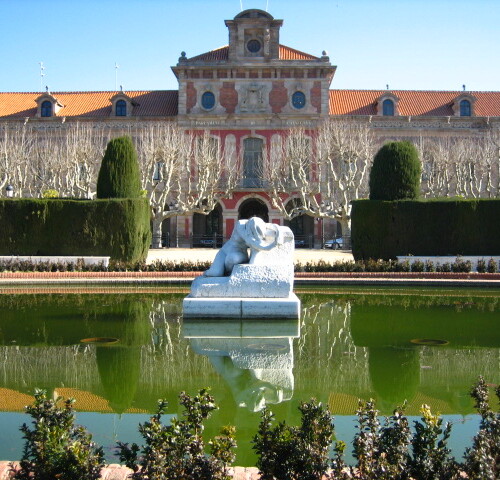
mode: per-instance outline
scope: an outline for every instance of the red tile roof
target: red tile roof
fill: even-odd
[[[229,46],[224,46],[213,50],[190,58],[189,61],[204,61],[208,62],[213,61],[221,61],[228,60]],[[279,45],[279,60],[317,60],[320,58],[283,45]]]
[[[456,91],[425,91],[403,90],[330,90],[329,106],[331,115],[377,115],[377,99],[385,94],[390,93],[399,98],[398,109],[400,115],[423,116],[454,116],[452,105],[455,99],[465,93],[475,97],[474,112],[476,116],[500,116],[500,92],[482,92],[474,91],[470,92]]]
[[[211,51],[192,57],[187,60],[191,61],[204,61],[208,62],[213,61],[221,61],[228,60],[229,46],[224,46]]]
[[[102,91],[98,92],[50,92],[64,107],[58,111],[57,116],[62,117],[107,117],[111,116],[111,104],[110,100],[117,92]],[[145,91],[123,92],[137,103],[133,110],[133,116],[160,117],[177,116],[178,92],[174,90],[169,91]],[[36,113],[36,100],[42,93],[36,92],[28,93],[0,93],[0,117],[34,117]]]
[[[422,91],[399,90],[390,92],[399,98],[398,107],[400,115],[423,116],[453,116],[452,104],[454,100],[465,92],[459,91]],[[57,117],[78,117],[101,118],[111,116],[111,99],[117,92],[53,92],[52,95],[65,107],[58,111]],[[388,90],[330,90],[330,115],[377,115],[377,99]],[[138,105],[134,107],[133,116],[154,117],[175,117],[178,111],[178,92],[174,90],[167,91],[145,91],[125,92]],[[42,94],[38,92],[24,93],[0,93],[0,118],[15,118],[34,117],[36,113],[36,99]],[[477,99],[474,106],[476,116],[500,117],[500,92],[475,92],[466,92]]]
[[[279,56],[280,60],[319,60],[319,57],[314,56],[289,47],[283,45],[279,45]]]

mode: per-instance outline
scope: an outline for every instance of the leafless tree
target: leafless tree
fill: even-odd
[[[335,119],[325,120],[316,132],[310,134],[303,130],[293,130],[279,142],[271,147],[271,155],[266,177],[273,203],[287,219],[306,214],[318,218],[335,218],[341,225],[344,236],[350,234],[351,201],[368,195],[368,173],[371,165],[375,147],[375,140],[370,125]]]
[[[221,148],[218,139],[204,132],[200,135],[189,133],[170,123],[164,123],[143,128],[136,135],[143,186],[149,196],[152,212],[154,247],[160,246],[163,220],[171,217],[190,215],[194,213],[208,214],[213,210],[219,200],[229,194],[235,187],[235,169],[230,167],[226,160],[234,156]]]
[[[486,190],[488,198],[500,196],[500,128],[496,128],[491,128],[485,138],[485,145],[484,152],[485,162],[487,169]]]
[[[98,173],[100,166],[110,134],[109,130],[104,127],[87,124],[76,123],[67,127],[62,140],[61,162],[65,164],[64,175],[64,193],[69,196],[88,198],[90,199],[94,197],[96,192],[96,184]]]
[[[14,196],[21,196],[29,180],[28,168],[34,145],[34,135],[32,129],[28,126],[20,124],[12,125],[6,123],[0,126],[0,188],[3,192],[5,186],[9,183],[14,186]]]
[[[429,139],[420,139],[418,145],[423,163],[422,176],[422,194],[426,197],[438,197],[461,196],[468,198],[483,198],[498,195],[498,157],[495,153],[494,136],[482,136],[478,135],[473,137],[449,137]]]

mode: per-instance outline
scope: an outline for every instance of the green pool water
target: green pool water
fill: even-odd
[[[15,290],[3,290],[0,299],[0,460],[16,460],[21,456],[22,444],[19,426],[30,419],[21,411],[35,388],[42,388],[55,395],[75,396],[79,423],[85,425],[105,448],[108,460],[113,461],[115,441],[140,442],[136,426],[147,419],[161,397],[169,401],[167,418],[180,414],[176,396],[182,390],[192,393],[203,387],[209,386],[220,407],[207,424],[207,436],[215,435],[221,425],[232,424],[237,427],[237,465],[253,465],[255,461],[250,442],[257,429],[261,409],[268,404],[278,418],[297,423],[299,402],[314,397],[329,405],[334,417],[337,437],[349,443],[354,435],[354,414],[359,399],[375,398],[382,415],[390,414],[394,406],[408,400],[407,414],[416,420],[421,404],[428,404],[454,424],[451,445],[458,458],[477,430],[478,420],[467,392],[480,374],[492,385],[500,384],[500,292],[495,290],[322,288],[296,290],[303,304],[301,321],[254,320],[250,321],[202,320],[183,321],[181,313],[182,299],[188,292],[180,288],[138,288],[55,293],[19,293]]]

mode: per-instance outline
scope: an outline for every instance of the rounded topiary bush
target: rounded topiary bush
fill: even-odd
[[[405,141],[397,141],[387,143],[379,150],[375,156],[369,179],[370,195],[370,200],[389,200],[416,199],[419,197],[420,187],[421,165],[417,149],[411,142]]]
[[[141,196],[141,189],[140,174],[136,151],[131,138],[127,136],[112,139],[108,144],[103,158],[98,177],[97,184],[97,198],[134,198]]]

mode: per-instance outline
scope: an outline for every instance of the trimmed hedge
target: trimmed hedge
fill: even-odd
[[[431,256],[438,255],[478,255],[487,257],[500,254],[500,199],[482,199],[476,200],[454,199],[411,200],[393,201],[357,200],[352,202],[352,249],[355,260],[371,258],[394,259],[399,255]]]
[[[147,199],[143,198],[129,199],[92,200],[44,199],[18,199],[0,200],[0,222],[2,233],[0,237],[0,255],[35,255],[109,256],[113,259],[130,262],[146,259],[151,237],[149,221],[150,213]]]

